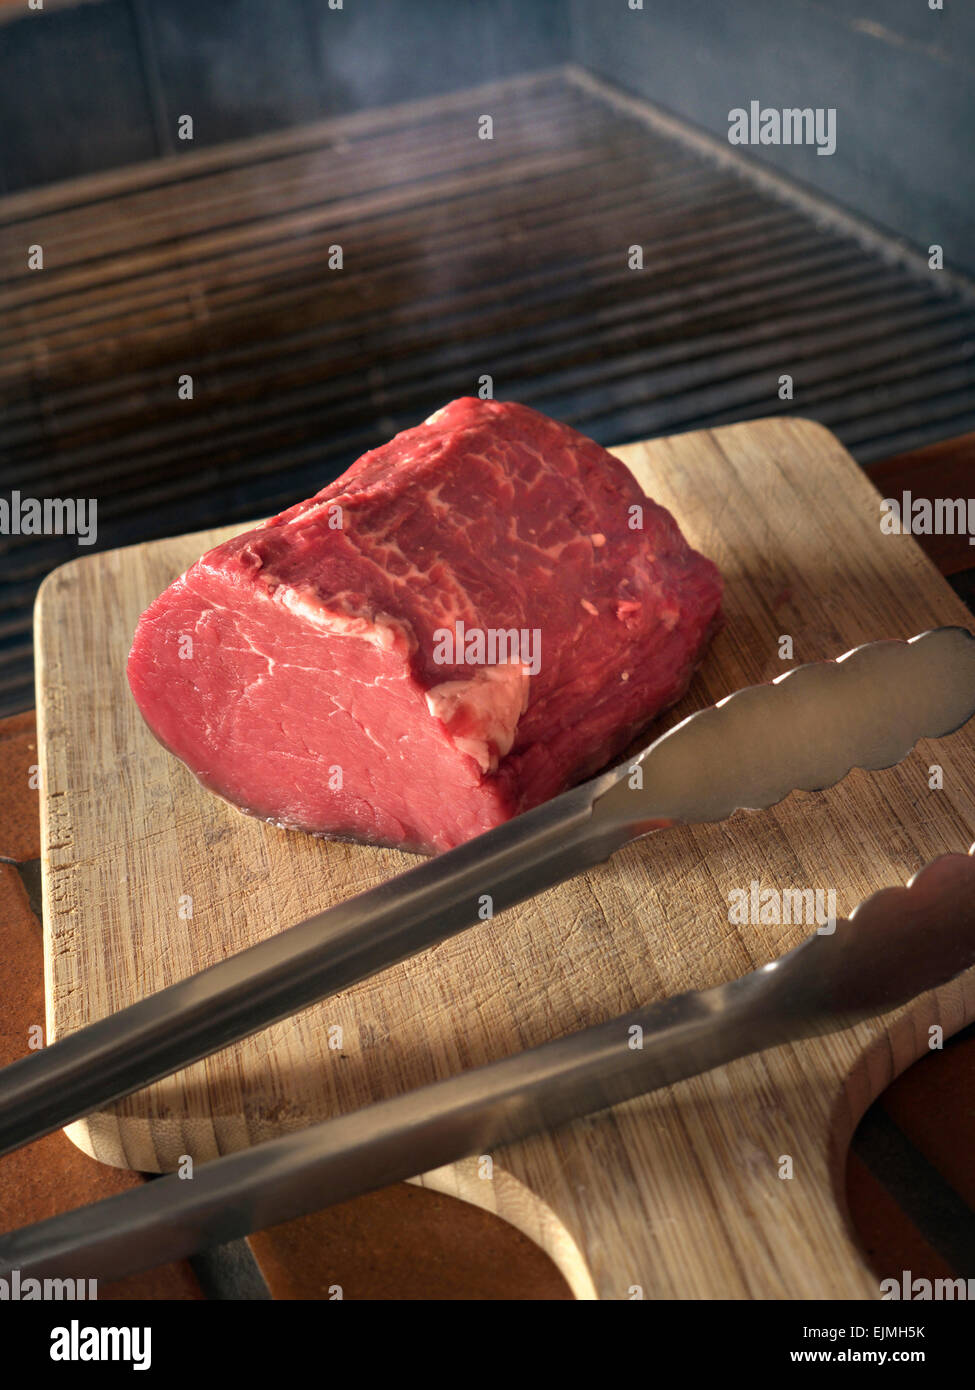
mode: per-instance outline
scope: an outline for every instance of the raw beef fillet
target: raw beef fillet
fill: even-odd
[[[522,405],[462,397],[365,456],[316,496],[208,552],[149,607],[138,624],[127,670],[132,691],[149,728],[210,789],[247,812],[285,828],[430,852],[455,846],[558,793],[609,763],[657,713],[681,697],[720,618],[721,579],[714,565],[688,546],[671,514],[645,496],[626,466],[588,438]]]

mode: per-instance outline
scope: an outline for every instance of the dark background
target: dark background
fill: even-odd
[[[572,60],[723,138],[729,110],[754,98],[772,106],[836,106],[839,138],[836,155],[821,158],[812,148],[749,147],[749,153],[922,247],[941,242],[951,262],[975,274],[975,181],[969,176],[975,119],[975,3],[947,0],[943,11],[930,11],[927,0],[644,0],[643,11],[630,11],[626,0],[351,0],[331,11],[326,0],[109,0],[24,14],[25,0],[16,0],[0,33],[0,187],[8,191],[276,129],[326,116],[433,94]],[[185,146],[175,138],[176,117],[187,110],[195,116],[194,142]]]
[[[282,0],[43,0],[0,0],[0,494],[98,498],[98,550],[256,518],[314,493],[371,448],[492,376],[495,395],[532,405],[608,445],[785,413],[814,418],[832,431],[886,492],[924,488],[929,459],[904,464],[908,452],[944,446],[951,454],[951,497],[967,489],[975,452],[975,215],[970,146],[975,124],[975,0],[826,0],[643,0],[464,0]],[[80,552],[73,536],[0,536],[0,714],[28,708],[33,700],[32,602],[43,576]],[[805,146],[728,146],[728,112],[750,104],[837,108],[837,150],[828,158]],[[491,110],[498,137],[480,142],[475,121]],[[326,268],[333,240],[347,252],[340,274]],[[928,268],[930,244],[944,246],[945,270]],[[637,242],[646,265],[634,275],[625,254]],[[182,373],[194,378],[193,401],[176,397]],[[43,273],[28,266],[31,245],[44,244]],[[795,396],[779,397],[780,373],[794,376]],[[178,139],[180,116],[193,116],[193,140]]]

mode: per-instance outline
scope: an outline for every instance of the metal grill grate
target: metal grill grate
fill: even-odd
[[[827,222],[798,200],[641,116],[634,103],[612,101],[596,83],[562,70],[405,107],[391,108],[11,197],[0,202],[0,450],[0,496],[98,497],[99,548],[266,514],[318,489],[364,451],[491,375],[498,397],[519,399],[575,425],[606,444],[791,410],[824,422],[865,462],[975,427],[975,302],[960,285],[871,244],[841,218]],[[80,550],[68,537],[2,537],[0,714],[31,704],[30,606],[41,577]],[[44,271],[27,270],[27,247],[43,246]],[[783,372],[796,379],[792,403],[777,398]],[[477,118],[492,115],[494,139],[477,139]],[[644,270],[627,267],[629,246],[643,247]],[[193,376],[194,399],[177,398],[182,374]],[[328,269],[329,246],[342,245],[343,269]]]

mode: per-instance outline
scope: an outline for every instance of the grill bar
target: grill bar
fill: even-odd
[[[525,400],[608,443],[790,411],[822,420],[865,462],[975,426],[975,297],[959,279],[924,271],[897,246],[719,151],[582,74],[553,72],[194,153],[0,200],[0,493],[99,498],[99,548],[267,514],[322,486],[365,450],[491,375],[498,395]],[[0,537],[0,713],[30,705],[30,607],[37,584],[52,567],[80,553],[70,537]],[[46,249],[43,274],[26,269],[26,247],[38,241]],[[778,400],[777,378],[786,371],[796,379],[793,402]],[[494,140],[476,139],[477,116],[494,116]],[[177,399],[176,379],[193,376],[194,400]],[[327,270],[328,247],[343,246],[344,268]],[[632,245],[643,247],[644,270],[627,268]]]

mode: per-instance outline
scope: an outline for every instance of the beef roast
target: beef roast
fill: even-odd
[[[610,762],[655,715],[682,695],[719,619],[721,582],[716,566],[689,547],[670,513],[647,498],[622,462],[575,431],[519,404],[462,398],[368,454],[318,494],[208,552],[149,607],[139,622],[128,666],[130,686],[149,728],[210,789],[242,809],[282,827],[433,852],[456,845],[556,794]]]

